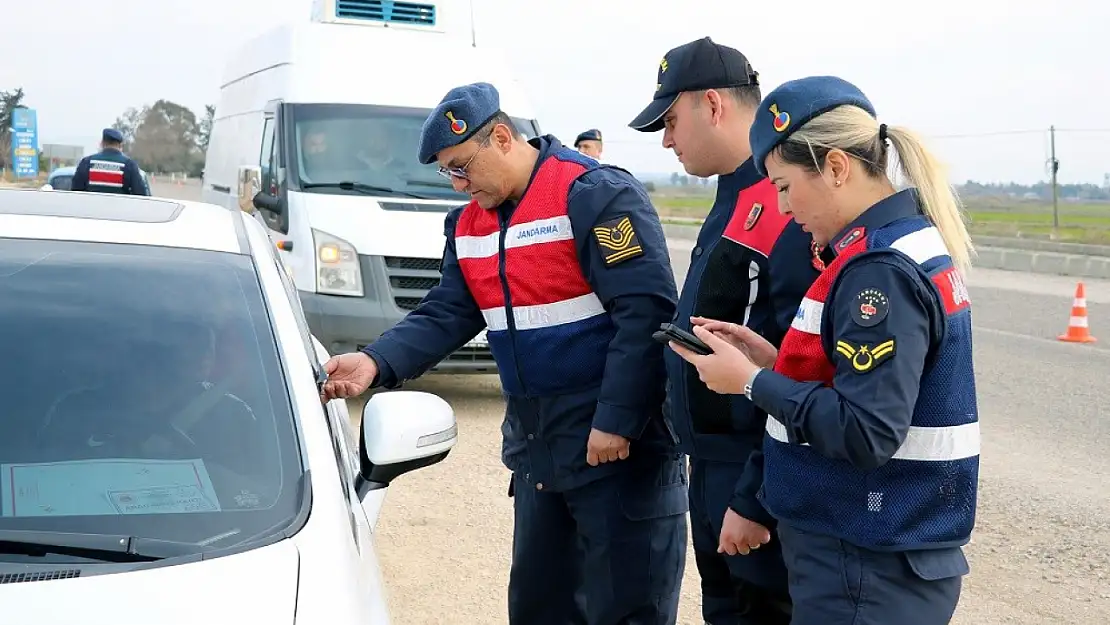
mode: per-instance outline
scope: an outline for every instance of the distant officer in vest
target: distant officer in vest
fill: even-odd
[[[423,373],[486,328],[507,400],[502,459],[512,473],[509,495],[514,496],[514,541],[508,595],[510,625],[655,625],[675,623],[687,536],[687,487],[684,460],[662,418],[665,346],[653,341],[652,333],[673,316],[677,295],[662,227],[643,186],[629,173],[585,157],[549,135],[526,141],[500,107],[498,91],[486,82],[453,88],[425,121],[418,161],[437,164],[456,190],[470,194],[472,202],[447,214],[441,281],[408,316],[362,352],[335,357],[326,364],[325,398],[354,396],[373,386],[392,388]]]
[[[123,136],[117,129],[108,128],[103,130],[100,146],[102,151],[81,159],[76,168],[72,183],[72,191],[78,191],[138,195],[150,195],[137,164],[122,152]]]
[[[692,317],[703,317],[745,324],[779,346],[804,295],[819,274],[813,263],[812,237],[778,210],[777,190],[757,170],[751,156],[748,133],[761,97],[757,74],[743,53],[704,37],[668,51],[660,63],[653,101],[629,125],[639,132],[662,132],[662,147],[673,150],[688,174],[699,177],[718,176],[716,199],[701,228],[678,305],[675,323],[689,331]],[[665,356],[668,370],[668,417],[680,437],[680,449],[691,457],[690,526],[701,585],[703,621],[708,625],[786,625],[790,620],[787,578],[779,543],[772,534],[776,523],[756,498],[762,482],[762,441],[766,415],[743,396],[717,394],[700,382],[697,371],[669,349]]]
[[[707,322],[694,330],[716,353],[703,358],[675,346],[696,367],[710,388],[723,393],[744,393],[771,415],[766,424],[764,506],[777,518],[794,606],[793,625],[942,625],[951,621],[968,567],[963,551],[975,522],[980,445],[969,298],[963,276],[974,250],[940,162],[911,130],[878,123],[873,105],[858,88],[836,77],[821,76],[787,82],[770,93],[760,105],[750,135],[755,162],[779,190],[782,209],[823,244],[827,267],[807,294],[779,351],[748,329],[722,322]],[[894,153],[911,188],[897,191],[885,172]]]
[[[597,129],[591,129],[579,134],[575,139],[574,146],[579,152],[597,160],[601,160],[603,145],[601,132]]]

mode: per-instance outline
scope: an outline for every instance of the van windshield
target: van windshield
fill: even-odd
[[[358,193],[358,189],[314,186],[346,182],[393,190],[375,193],[383,196],[410,197],[467,201],[469,196],[454,191],[449,180],[439,175],[435,164],[421,165],[417,159],[421,127],[432,110],[426,109],[344,104],[294,104],[289,107],[293,121],[293,144],[291,170],[297,186],[309,192],[330,193]],[[512,118],[517,129],[529,139],[536,135],[534,124],[526,119]]]

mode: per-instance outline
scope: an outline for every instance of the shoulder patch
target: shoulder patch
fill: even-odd
[[[856,324],[863,327],[872,327],[882,322],[888,315],[890,306],[888,297],[880,290],[876,288],[866,288],[857,294],[851,305],[851,317]]]
[[[643,255],[643,251],[629,216],[623,215],[601,223],[593,228],[593,233],[602,253],[605,265],[610,266]]]
[[[892,337],[873,345],[865,344],[855,344],[843,339],[837,341],[835,348],[837,353],[849,362],[853,371],[860,374],[868,373],[883,363],[893,358],[895,354],[895,339]]]

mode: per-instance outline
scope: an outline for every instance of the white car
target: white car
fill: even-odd
[[[4,380],[0,445],[0,622],[24,625],[197,625],[300,625],[389,624],[386,596],[374,548],[374,528],[388,485],[399,475],[443,460],[457,441],[455,415],[444,400],[426,393],[398,391],[375,394],[362,413],[360,445],[354,441],[344,400],[321,403],[318,387],[327,353],[307,331],[294,287],[276,259],[265,228],[250,215],[210,205],[131,196],[0,190],[0,332]]]

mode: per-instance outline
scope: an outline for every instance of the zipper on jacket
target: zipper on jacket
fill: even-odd
[[[519,352],[517,342],[515,321],[513,313],[511,297],[506,272],[505,239],[510,218],[498,207],[499,233],[498,270],[502,288],[507,319],[507,329],[511,344],[514,373],[516,377],[518,386],[526,396],[530,395],[524,384],[519,365]]]

